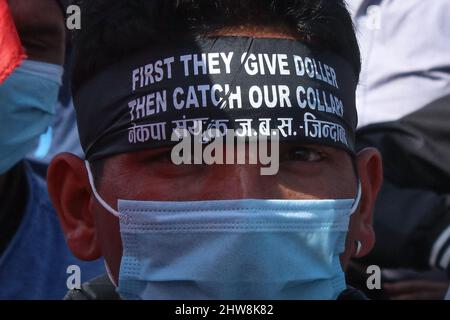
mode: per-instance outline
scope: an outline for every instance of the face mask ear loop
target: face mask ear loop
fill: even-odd
[[[89,162],[86,159],[85,164],[87,170],[89,182],[94,195],[98,202],[109,212],[115,216],[118,217],[120,216],[119,212],[115,210],[104,201],[98,193],[95,186],[93,177]]]
[[[356,155],[352,154],[351,157],[353,166],[357,181],[357,194],[355,198],[355,200],[352,206],[350,211],[350,215],[354,214],[358,209],[359,207],[362,195],[362,189],[361,180],[359,174],[358,167],[356,161]]]

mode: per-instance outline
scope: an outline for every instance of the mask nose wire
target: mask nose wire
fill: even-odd
[[[86,159],[85,164],[88,174],[88,178],[91,188],[96,199],[102,206],[102,207],[115,216],[118,217],[120,216],[119,212],[111,207],[109,204],[104,201],[97,191],[95,186],[93,177],[89,162]]]

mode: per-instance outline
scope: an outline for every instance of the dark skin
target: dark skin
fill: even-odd
[[[228,199],[327,199],[331,198],[346,199],[355,197],[357,190],[357,180],[350,155],[344,151],[320,145],[280,144],[280,166],[278,174],[271,176],[260,176],[260,165],[187,165],[177,166],[171,163],[170,150],[164,148],[117,155],[105,159],[102,177],[96,179],[96,185],[104,200],[116,209],[117,199],[165,201],[217,200]],[[77,257],[83,260],[93,260],[103,256],[107,263],[116,282],[118,279],[122,250],[118,219],[103,208],[93,196],[83,161],[68,153],[57,156],[51,163],[48,174],[49,191],[54,205],[58,213],[70,248]],[[356,165],[361,179],[362,197],[358,211],[352,216],[345,251],[340,258],[344,270],[350,258],[356,256],[355,239],[361,241],[363,245],[358,257],[364,256],[371,250],[374,244],[375,238],[372,226],[372,212],[382,179],[382,170],[381,157],[376,149],[365,149],[356,156]],[[223,30],[221,34],[266,37],[293,38],[293,34],[280,28],[243,26],[233,29]]]
[[[28,59],[38,61],[55,64],[63,65],[65,50],[65,27],[63,14],[59,5],[56,0],[41,0],[37,1],[27,0],[9,0],[8,3],[21,40],[22,44],[25,49]],[[13,184],[7,180],[8,172],[0,176],[0,194],[3,194],[7,187]],[[19,214],[23,207],[21,206],[14,206],[8,214],[14,215]],[[19,191],[18,194],[14,194],[13,197],[19,199],[23,204],[23,195]],[[18,212],[13,211],[18,210]]]
[[[7,0],[22,43],[25,49],[28,59],[61,65],[64,63],[65,43],[65,26],[63,13],[60,6],[56,0],[42,0],[38,1],[26,0]]]

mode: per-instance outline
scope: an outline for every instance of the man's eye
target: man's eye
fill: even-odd
[[[313,149],[305,148],[295,148],[286,153],[284,157],[283,158],[284,161],[294,161],[313,162],[317,162],[322,161],[325,157],[324,153]]]

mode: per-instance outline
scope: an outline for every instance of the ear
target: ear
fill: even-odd
[[[366,255],[372,250],[375,243],[375,234],[373,228],[373,212],[379,190],[380,190],[383,178],[382,157],[378,150],[374,148],[366,148],[359,152],[356,158],[357,166],[360,178],[362,191],[361,200],[358,212],[355,213],[352,218],[352,244],[353,248],[352,252],[354,257],[361,257]],[[356,250],[355,240],[361,241],[361,251],[356,255]]]
[[[69,248],[77,258],[88,261],[98,259],[101,255],[101,250],[97,238],[94,215],[90,202],[91,198],[89,182],[87,176],[86,169],[82,160],[75,156],[67,153],[63,153],[55,157],[49,166],[47,179],[49,193],[54,206],[59,216],[63,231],[64,231]]]

